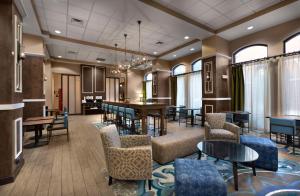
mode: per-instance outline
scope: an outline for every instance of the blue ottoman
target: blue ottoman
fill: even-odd
[[[245,145],[253,149],[260,155],[258,159],[255,163],[256,168],[260,168],[273,171],[277,171],[278,167],[278,150],[275,143],[270,140],[271,139],[265,138],[256,137],[254,136],[253,136],[244,135],[240,136],[240,143]]]
[[[207,161],[196,160],[190,159],[175,159],[175,195],[178,196],[217,196],[215,195],[222,196],[226,196],[227,192],[226,185],[224,180],[219,173],[215,166],[211,164]]]

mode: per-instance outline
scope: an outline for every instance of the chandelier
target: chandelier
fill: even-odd
[[[119,67],[122,69],[128,69],[137,67],[143,65],[146,69],[148,66],[152,66],[152,62],[150,58],[145,53],[141,52],[141,20],[139,20],[137,21],[138,25],[138,31],[139,35],[138,46],[138,53],[135,55],[132,54],[130,59],[128,61],[127,54],[127,34],[124,34],[125,45],[124,56],[124,61]]]
[[[117,46],[119,45],[115,44],[115,65],[114,69],[110,72],[113,74],[119,74],[120,72],[118,64],[117,55]]]

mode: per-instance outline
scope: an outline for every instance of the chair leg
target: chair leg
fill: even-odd
[[[152,182],[152,180],[150,178],[148,181],[148,186],[149,190],[151,190]]]
[[[109,186],[112,185],[112,178],[113,177],[109,176],[109,180],[108,184]]]
[[[67,139],[69,142],[69,129],[67,127]]]

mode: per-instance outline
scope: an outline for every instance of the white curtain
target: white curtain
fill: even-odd
[[[280,113],[283,115],[300,115],[300,55],[294,55],[292,56],[282,57],[279,59],[278,70],[280,76],[278,82],[279,82],[280,94],[281,95],[278,104],[281,108]]]
[[[189,80],[188,88],[189,90],[188,95],[188,107],[193,108],[201,108],[202,106],[202,81],[201,72],[197,72],[189,74],[189,77],[188,82]],[[199,110],[196,110],[195,113],[196,114],[200,112]]]
[[[186,87],[185,89],[186,82],[185,82],[186,80],[184,75],[180,76],[178,76],[177,79],[177,88],[176,105],[179,106],[186,106]]]
[[[151,99],[152,97],[152,81],[146,81],[146,99]]]
[[[270,98],[271,86],[270,80],[269,61],[260,61],[258,62],[249,63],[243,65],[244,80],[245,86],[245,108],[244,110],[249,112],[252,114],[251,117],[252,128],[258,130],[266,130],[268,126],[268,123],[265,117],[270,115],[270,108],[271,102]]]

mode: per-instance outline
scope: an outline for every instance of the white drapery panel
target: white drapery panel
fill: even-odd
[[[152,97],[152,81],[146,81],[146,99],[151,99]]]
[[[185,75],[180,75],[182,76],[177,76],[177,92],[176,105],[179,106],[186,106],[186,101],[187,101],[185,97],[186,97],[186,90],[185,85],[186,87],[186,82]]]
[[[265,117],[270,115],[271,108],[271,101],[270,97],[271,93],[270,72],[269,67],[269,62],[265,61],[261,61],[257,62],[254,62],[243,65],[243,69],[245,89],[245,111],[251,112],[251,121],[253,129],[264,130],[268,128],[268,123]]]
[[[195,72],[188,75],[188,97],[188,107],[193,108],[201,108],[202,106],[202,81],[201,72]],[[197,114],[201,111],[197,110],[193,113]]]
[[[292,55],[294,56],[281,57],[279,60],[278,69],[279,67],[278,72],[280,75],[279,81],[278,79],[280,90],[280,99],[278,103],[279,107],[281,105],[280,112],[283,115],[300,115],[300,55]]]

